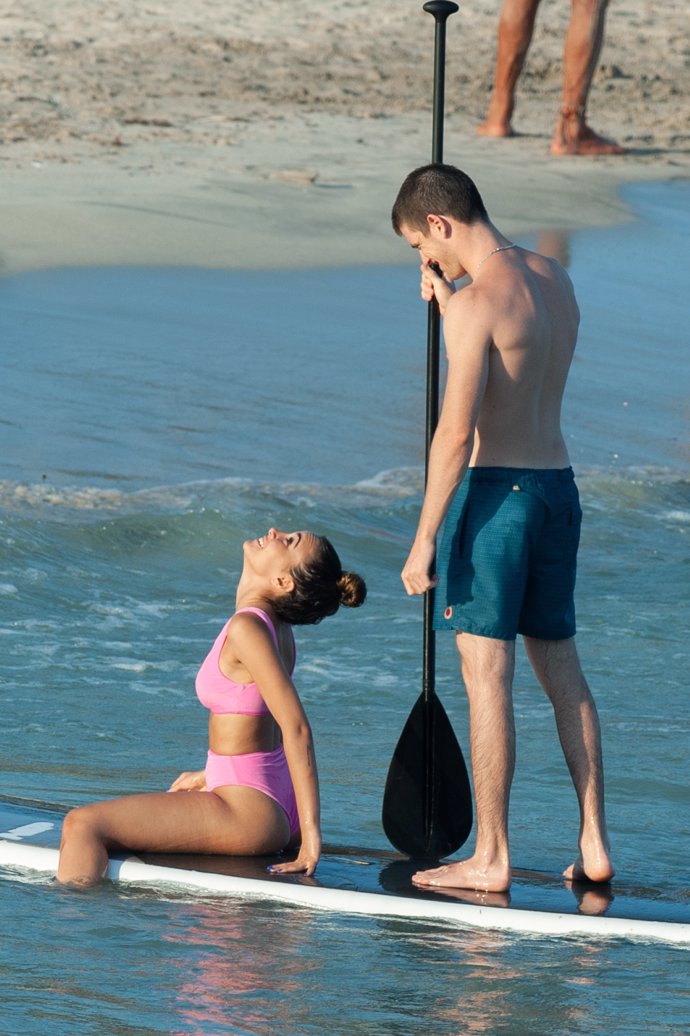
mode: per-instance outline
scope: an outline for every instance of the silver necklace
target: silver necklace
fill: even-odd
[[[477,267],[477,272],[483,264],[486,261],[493,255],[499,252],[512,249],[518,246],[514,243],[503,246],[498,246],[492,249],[480,262]]]

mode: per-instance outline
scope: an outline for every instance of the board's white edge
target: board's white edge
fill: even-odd
[[[453,901],[443,902],[421,898],[392,896],[379,893],[325,888],[317,885],[270,882],[249,878],[170,868],[147,864],[134,857],[110,862],[108,873],[110,879],[124,882],[172,885],[200,890],[293,903],[307,907],[346,913],[441,921],[475,927],[540,935],[578,935],[620,937],[678,943],[690,943],[690,924],[600,916],[566,914],[483,906]],[[0,864],[53,873],[57,868],[58,850],[0,840]]]

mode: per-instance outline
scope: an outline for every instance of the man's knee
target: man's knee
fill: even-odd
[[[560,693],[577,694],[587,697],[589,690],[581,666],[574,637],[562,640],[541,640],[534,638],[524,637],[525,646],[530,663],[536,675],[549,697]]]

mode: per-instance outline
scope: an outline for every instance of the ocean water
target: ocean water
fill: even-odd
[[[403,593],[399,574],[414,528],[422,489],[426,313],[417,296],[417,265],[403,254],[400,267],[253,273],[157,268],[51,270],[0,279],[0,686],[2,697],[0,776],[4,793],[68,805],[164,787],[183,769],[204,765],[206,723],[192,688],[196,667],[231,609],[243,539],[277,527],[314,529],[332,537],[345,563],[368,578],[367,606],[298,633],[298,685],[313,724],[321,779],[325,841],[386,848],[380,821],[382,791],[393,748],[421,686],[421,605]],[[688,1033],[688,950],[621,940],[525,937],[400,921],[329,915],[292,907],[107,885],[88,895],[61,890],[45,877],[5,871],[0,882],[0,1035],[183,1034],[187,1036],[494,1034],[646,1036]],[[621,881],[676,890],[688,887],[687,703],[690,510],[686,245],[690,231],[690,187],[675,183],[637,186],[625,192],[638,218],[622,227],[584,231],[556,240],[576,285],[583,314],[581,338],[563,414],[585,513],[577,596],[580,652],[598,703],[604,735],[609,825]],[[517,866],[559,874],[576,852],[577,812],[547,704],[520,653],[515,693],[519,756],[511,812],[512,852]],[[467,747],[467,713],[451,639],[438,637],[437,688],[463,746]]]

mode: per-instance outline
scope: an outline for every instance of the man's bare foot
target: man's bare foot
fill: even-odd
[[[509,889],[511,881],[510,866],[499,864],[489,866],[479,862],[473,857],[467,860],[444,865],[428,870],[416,872],[411,879],[415,886],[423,888],[461,888],[478,890],[488,892],[505,892]]]
[[[488,117],[483,123],[476,127],[476,133],[481,136],[496,138],[504,138],[516,136],[509,119],[492,119]]]
[[[555,155],[571,155],[590,156],[621,155],[626,153],[626,149],[616,143],[597,134],[586,124],[584,114],[580,109],[563,108],[557,122],[551,146],[551,153]]]
[[[588,881],[598,883],[605,883],[610,881],[615,874],[615,870],[607,853],[601,850],[601,852],[589,854],[586,863],[583,859],[582,854],[562,873],[567,880],[576,881]]]
[[[499,138],[511,137],[515,135],[511,122],[513,110],[513,96],[506,97],[501,93],[497,96],[493,95],[484,122],[475,128],[478,135]]]

